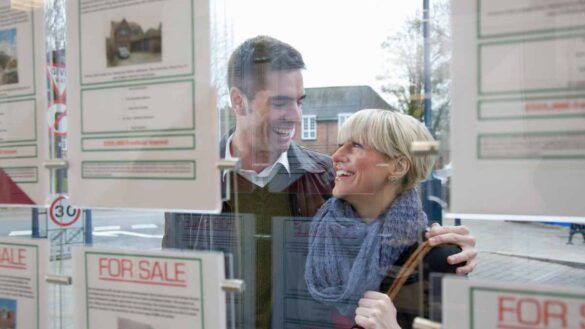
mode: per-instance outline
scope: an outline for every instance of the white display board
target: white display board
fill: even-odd
[[[450,217],[480,217],[484,214],[493,214],[505,219],[513,219],[512,215],[527,215],[533,220],[538,216],[549,216],[560,220],[585,222],[585,204],[581,197],[585,180],[585,55],[585,3],[566,0],[544,2],[535,0],[508,1],[504,0],[454,0],[452,4],[453,33],[452,82],[452,149],[453,174]]]
[[[1,1],[0,6],[0,205],[33,205],[42,206],[46,204],[49,191],[48,172],[42,165],[47,157],[46,82],[46,64],[44,40],[44,9],[35,1],[24,0],[12,7],[10,1]]]
[[[221,288],[224,278],[224,258],[221,252],[135,252],[73,247],[74,282],[77,328],[96,329],[107,329],[116,328],[123,329],[138,328],[161,329],[169,328],[180,329],[220,329],[226,327],[226,317],[225,294]]]
[[[585,289],[574,287],[570,288],[566,287],[525,284],[500,283],[485,281],[469,280],[459,277],[446,277],[443,281],[443,317],[443,328],[456,329],[535,328],[544,329],[572,328],[576,329],[585,327]]]
[[[217,164],[219,159],[216,96],[210,75],[210,12],[208,0],[178,0],[134,1],[79,0],[67,2],[68,45],[67,62],[68,100],[70,135],[70,154],[69,185],[72,204],[83,207],[150,208],[218,212],[220,208],[220,176]]]
[[[45,278],[48,262],[48,249],[46,240],[31,240],[3,238],[0,242],[0,328],[35,328],[44,329],[48,328],[47,315],[47,289]]]

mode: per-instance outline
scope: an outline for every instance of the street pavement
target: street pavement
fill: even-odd
[[[469,277],[473,279],[485,279],[506,282],[516,282],[585,287],[585,244],[581,235],[574,235],[572,244],[567,244],[569,232],[569,227],[530,222],[519,222],[484,220],[466,220],[462,224],[468,226],[477,240],[478,264],[474,272]],[[445,221],[444,225],[451,225],[450,221]]]

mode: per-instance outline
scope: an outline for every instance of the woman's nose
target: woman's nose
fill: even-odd
[[[333,162],[343,162],[347,160],[347,151],[346,144],[344,144],[338,148],[332,155],[331,157],[332,157]]]

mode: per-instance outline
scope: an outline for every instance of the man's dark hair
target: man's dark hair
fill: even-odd
[[[290,45],[268,36],[258,36],[247,40],[234,51],[231,56],[228,65],[228,84],[229,88],[236,87],[242,91],[248,99],[253,99],[257,91],[266,88],[266,71],[305,69],[305,64],[300,53]]]

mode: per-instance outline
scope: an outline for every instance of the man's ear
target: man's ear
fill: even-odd
[[[248,111],[248,102],[247,98],[243,92],[238,88],[236,87],[231,87],[229,93],[233,111],[237,115],[245,115]]]

